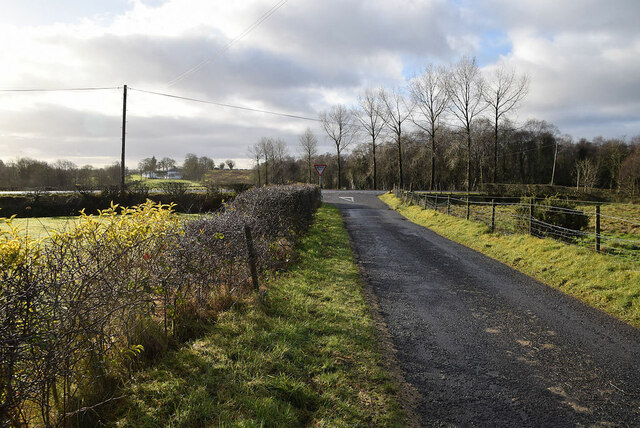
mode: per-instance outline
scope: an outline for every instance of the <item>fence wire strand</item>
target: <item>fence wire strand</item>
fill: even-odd
[[[532,199],[532,203],[495,201],[502,198],[494,198],[475,196],[476,200],[466,196],[443,194],[418,193],[396,189],[395,195],[402,197],[404,201],[413,203],[427,209],[435,210],[441,213],[477,221],[492,228],[492,210],[493,212],[493,231],[509,234],[522,233],[530,233],[535,236],[552,238],[571,245],[590,248],[595,251],[597,247],[599,252],[622,257],[640,263],[640,240],[626,238],[604,233],[601,228],[598,233],[592,223],[600,216],[600,220],[615,221],[632,227],[640,225],[640,221],[636,219],[604,214],[593,211],[584,211],[579,209],[541,204],[536,199]],[[583,216],[590,219],[586,230],[572,229],[544,221],[534,216],[520,214],[531,210],[535,213],[537,209],[543,209],[550,213]],[[568,201],[574,203],[583,201]]]

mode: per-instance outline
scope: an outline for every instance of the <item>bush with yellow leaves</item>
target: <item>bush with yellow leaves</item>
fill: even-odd
[[[0,233],[0,425],[63,424],[70,419],[90,425],[97,405],[106,402],[143,355],[150,358],[165,350],[170,342],[182,341],[197,334],[199,326],[251,289],[243,227],[247,225],[253,228],[258,267],[262,271],[277,268],[290,258],[294,242],[307,228],[320,201],[320,193],[316,186],[272,186],[250,190],[218,213],[183,222],[173,211],[173,206],[148,202],[131,208],[112,206],[96,215],[81,214],[80,222],[74,230],[53,234],[42,240],[33,240],[12,224],[12,219],[2,219],[9,227]]]

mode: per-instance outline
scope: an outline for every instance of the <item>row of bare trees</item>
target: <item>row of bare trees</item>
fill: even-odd
[[[495,154],[495,125],[489,118],[475,120],[471,128],[473,137],[471,173],[474,178],[471,185],[476,188],[491,182],[496,160],[498,173],[502,183],[547,184],[578,187],[584,191],[599,187],[632,194],[640,194],[640,137],[629,139],[606,139],[598,137],[590,141],[583,139],[575,142],[570,135],[561,135],[554,125],[544,121],[530,120],[516,127],[509,121],[502,121],[498,131],[499,147],[497,160]],[[403,157],[406,161],[403,170],[406,184],[425,189],[448,190],[464,188],[467,175],[467,137],[457,128],[441,124],[438,130],[438,144],[435,151],[438,161],[434,162],[430,135],[421,129],[405,133],[401,139]],[[340,171],[340,187],[356,189],[388,189],[398,182],[398,148],[394,135],[382,132],[374,136],[377,140],[374,147],[371,136],[364,135],[360,141],[353,139],[348,154],[341,152]],[[281,140],[277,157],[268,153],[266,164],[263,157],[259,157],[259,168],[254,169],[255,184],[264,183],[267,173],[269,183],[310,182],[318,180],[312,164],[319,163],[328,165],[323,180],[323,187],[338,188],[338,162],[336,153],[318,153],[319,138],[308,128],[299,137],[299,154],[291,155]],[[261,147],[257,144],[252,149]]]
[[[422,75],[411,80],[406,88],[388,90],[383,88],[365,90],[359,98],[357,106],[351,109],[341,104],[332,106],[320,115],[322,126],[329,140],[334,143],[337,155],[338,169],[338,187],[341,187],[342,153],[358,136],[363,135],[370,139],[373,168],[373,187],[378,188],[376,149],[385,133],[394,142],[397,154],[397,184],[405,185],[405,167],[403,159],[403,143],[410,131],[420,130],[428,137],[430,154],[430,173],[429,188],[433,189],[436,182],[437,147],[441,142],[440,130],[445,126],[454,127],[466,138],[466,172],[465,187],[469,189],[472,182],[472,151],[474,136],[474,123],[481,115],[492,120],[494,127],[494,140],[492,182],[496,182],[498,168],[499,126],[520,103],[528,92],[528,78],[500,65],[489,78],[484,79],[475,58],[463,57],[459,62],[449,67],[428,65]]]
[[[334,154],[318,155],[318,139],[309,128],[300,137],[300,161],[289,155],[283,140],[264,138],[251,148],[257,171],[257,184],[313,180],[313,162],[327,163],[328,168],[323,180],[324,186],[377,189],[411,184],[429,189],[471,189],[489,183],[555,184],[582,188],[605,187],[615,190],[639,187],[633,179],[636,173],[633,160],[637,139],[601,139],[573,141],[571,136],[561,134],[553,124],[535,119],[516,126],[510,119],[526,97],[529,86],[528,77],[504,65],[499,65],[483,74],[474,58],[464,57],[448,67],[430,64],[402,89],[368,88],[361,93],[355,106],[334,104],[319,115],[323,135],[335,148]]]

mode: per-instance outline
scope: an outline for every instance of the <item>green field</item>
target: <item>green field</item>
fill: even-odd
[[[263,305],[245,302],[222,314],[214,325],[209,326],[206,334],[145,369],[133,374],[122,398],[105,419],[116,426],[143,427],[169,426],[180,427],[235,426],[252,427],[355,426],[404,426],[394,387],[385,370],[377,343],[374,325],[364,298],[360,279],[338,209],[324,205],[317,214],[314,225],[299,247],[299,263],[269,281],[267,300]]]
[[[244,184],[249,185],[253,184],[253,180],[252,176],[253,170],[239,169],[230,170],[226,169],[224,170],[212,170],[206,173],[202,180],[203,183],[209,183],[218,186],[228,186],[236,184]]]
[[[183,183],[191,188],[198,188],[202,187],[202,183],[197,181],[177,179],[151,179],[142,177],[141,174],[131,174],[127,176],[127,183],[139,182],[152,189],[162,190],[164,184],[169,183]]]
[[[46,217],[24,218],[13,218],[12,225],[19,228],[22,236],[28,235],[35,240],[45,238],[56,232],[68,232],[74,229],[81,222],[81,217],[76,216],[62,217]],[[186,219],[199,216],[201,214],[192,214],[178,213],[178,217]],[[9,230],[9,226],[0,218],[0,232]]]
[[[542,239],[523,234],[505,235],[490,232],[485,224],[454,217],[432,210],[424,210],[416,205],[410,206],[401,204],[401,200],[389,193],[380,197],[383,201],[413,222],[424,226],[447,238],[465,245],[487,255],[606,312],[637,327],[640,327],[640,264],[621,257],[607,254],[598,254],[586,248],[565,244],[549,238]]]
[[[601,251],[621,254],[632,259],[640,260],[640,205],[625,203],[602,203],[600,223]],[[523,215],[517,213],[517,208],[521,208],[512,203],[502,204],[496,201],[495,216],[495,226],[497,231],[512,233],[518,233],[518,217]],[[596,208],[594,203],[576,203],[575,209],[583,211],[588,220],[588,225],[584,231],[587,235],[573,241],[590,249],[595,247]],[[470,208],[470,219],[489,225],[491,221],[492,211],[491,203],[484,201],[479,203],[471,199]],[[466,212],[465,195],[458,195],[451,199],[450,214],[460,218],[466,218]],[[445,194],[438,202],[439,212],[446,212],[447,199]],[[425,198],[413,201],[417,204],[423,204]],[[430,197],[429,204],[433,208],[434,198]]]
[[[34,239],[39,239],[47,237],[56,232],[67,232],[73,230],[80,223],[80,217],[76,216],[71,217],[47,217],[25,218],[16,218],[12,220],[12,225],[19,228],[22,235],[28,235]],[[0,232],[9,230],[9,226],[0,218]]]
[[[190,188],[202,188],[207,185],[220,186],[220,187],[229,186],[240,184],[253,185],[252,170],[242,169],[235,169],[231,170],[227,169],[221,170],[216,169],[207,172],[203,177],[201,181],[197,181],[177,179],[151,179],[145,178],[140,174],[132,174],[127,177],[127,183],[138,182],[143,184],[151,189],[158,190],[162,190],[165,183],[183,183]]]
[[[609,203],[601,205],[601,229],[603,233],[610,233],[628,237],[632,236],[636,239],[640,240],[640,205],[627,203]],[[586,212],[595,213],[595,208],[593,204],[587,205],[578,205],[577,208]],[[590,227],[592,230],[595,226],[595,216],[590,216]]]

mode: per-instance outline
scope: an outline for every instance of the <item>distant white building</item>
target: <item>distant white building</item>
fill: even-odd
[[[143,172],[142,175],[143,178],[150,179],[155,179],[160,178],[156,172]]]
[[[176,169],[171,169],[167,171],[166,175],[166,179],[182,179],[182,175],[181,172]]]

